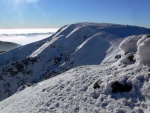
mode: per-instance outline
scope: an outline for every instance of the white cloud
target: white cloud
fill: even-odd
[[[50,36],[51,35],[53,35],[50,33],[53,33],[57,31],[59,29],[55,28],[50,28],[48,29],[1,29],[0,32],[0,41],[13,42],[23,45],[34,42],[40,40],[41,40]],[[31,35],[32,34],[34,35]]]
[[[30,36],[20,35],[18,36],[14,35],[10,35],[6,36],[0,35],[0,41],[11,42],[17,43],[23,45],[27,44],[41,40],[50,36],[52,34],[46,34],[44,35],[40,35]]]

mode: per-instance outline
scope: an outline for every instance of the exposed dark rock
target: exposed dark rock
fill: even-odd
[[[15,64],[16,69],[20,72],[24,70],[24,65],[18,62],[16,62],[16,66]]]
[[[28,68],[29,65],[33,65],[34,63],[38,62],[39,57],[37,58],[27,58],[21,61],[18,61],[11,64],[3,67],[2,70],[3,74],[6,75],[9,73],[12,77],[18,74],[18,73],[22,73],[23,75],[28,74],[31,76],[33,75],[33,71],[29,69]]]
[[[7,52],[5,51],[0,51],[0,54]]]
[[[148,75],[150,76],[150,68],[148,71]]]
[[[120,59],[121,57],[120,53],[119,55],[117,55],[116,54],[115,59]]]
[[[33,71],[32,70],[28,70],[27,72],[26,70],[26,74],[28,74],[32,76],[33,75]]]
[[[129,61],[135,62],[134,57],[134,55],[132,55],[128,57]]]
[[[126,52],[126,53],[123,54],[126,55],[130,52]]]
[[[149,37],[150,37],[150,33],[149,35],[146,36]]]
[[[98,80],[95,84],[94,82],[93,88],[95,89],[100,88],[100,84],[103,82],[100,80]]]
[[[61,57],[57,56],[59,57],[54,57],[54,61],[56,64],[60,62],[62,60]]]
[[[132,89],[132,85],[128,85],[127,83],[123,84],[119,83],[120,82],[116,81],[112,83],[111,88],[112,86],[112,91],[113,93],[124,92],[128,92]]]
[[[87,36],[83,36],[83,38],[87,38]]]

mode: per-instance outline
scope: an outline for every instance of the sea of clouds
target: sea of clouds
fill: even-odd
[[[11,42],[12,42],[22,45],[28,44],[33,42],[41,40],[50,36],[58,30],[57,28],[53,28],[49,29],[0,29],[0,41]]]

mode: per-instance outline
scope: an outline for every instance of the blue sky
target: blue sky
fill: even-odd
[[[126,24],[141,26],[148,27],[150,28],[150,0],[0,0],[0,28],[58,28],[66,24],[68,24],[80,22],[96,22],[111,23]]]

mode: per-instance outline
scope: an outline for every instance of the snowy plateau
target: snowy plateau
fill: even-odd
[[[0,113],[149,113],[150,109],[150,34],[150,29],[141,27],[125,25],[98,23],[79,23],[75,24],[67,25],[61,28],[53,35],[40,41],[25,45],[2,54],[0,54]]]

